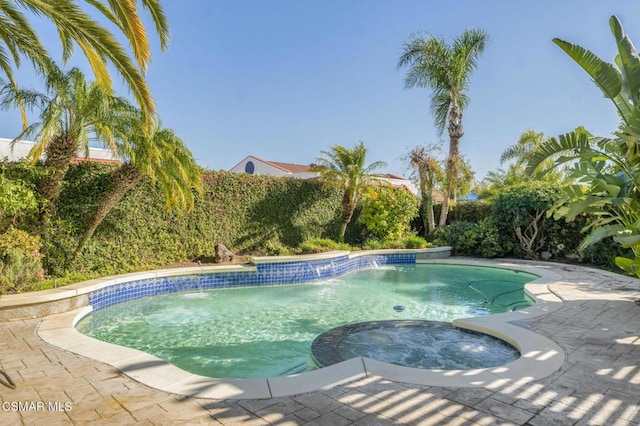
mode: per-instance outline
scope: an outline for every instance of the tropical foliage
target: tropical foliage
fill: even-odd
[[[439,221],[440,227],[445,225],[449,207],[449,201],[456,198],[458,176],[460,169],[460,140],[464,134],[462,119],[463,112],[469,103],[468,92],[471,74],[477,67],[477,60],[482,53],[489,38],[488,34],[482,29],[467,30],[449,45],[445,40],[431,36],[412,35],[409,41],[404,44],[398,67],[409,67],[404,81],[407,88],[419,87],[431,89],[430,105],[436,126],[441,134],[447,129],[449,137],[449,150],[446,166],[446,179],[445,196]]]
[[[91,17],[91,13],[85,10],[75,0],[57,0],[53,2],[37,0],[0,1],[0,68],[13,87],[18,86],[14,78],[13,68],[20,66],[22,58],[26,58],[44,73],[50,66],[51,60],[48,53],[30,22],[30,14],[47,19],[55,25],[63,48],[62,63],[66,62],[72,57],[75,44],[79,47],[88,61],[99,84],[107,88],[111,88],[111,78],[108,71],[108,65],[112,64],[128,86],[146,117],[150,117],[155,111],[154,103],[149,89],[143,77],[151,58],[151,49],[145,25],[140,14],[139,2],[148,13],[160,40],[160,46],[163,50],[168,47],[169,39],[168,23],[163,8],[158,0],[113,0],[103,1],[85,0],[91,12],[96,12],[111,22],[128,41],[135,61],[130,56],[125,48],[110,31]]]
[[[529,162],[528,171],[532,171],[546,160],[557,155],[556,166],[571,165],[570,177],[576,182],[568,188],[554,210],[554,217],[573,220],[580,215],[587,214],[591,219],[584,229],[588,234],[581,246],[583,248],[609,237],[633,251],[634,259],[618,257],[616,264],[628,272],[640,276],[640,56],[624,31],[619,19],[613,15],[609,22],[618,52],[614,64],[607,63],[585,48],[559,39],[554,39],[555,43],[587,72],[606,97],[614,104],[621,121],[618,129],[612,138],[595,137],[582,128],[545,142]]]
[[[17,138],[32,137],[37,141],[28,156],[34,164],[43,154],[46,154],[45,167],[46,173],[39,182],[37,190],[46,202],[42,210],[42,232],[46,234],[53,207],[61,189],[61,184],[69,165],[79,152],[83,152],[88,156],[89,144],[90,140],[96,140],[115,151],[117,140],[124,135],[123,123],[128,122],[135,109],[123,98],[115,97],[103,86],[95,82],[87,82],[82,72],[76,67],[65,73],[51,63],[43,77],[47,92],[41,93],[31,90],[17,89],[11,84],[5,84],[0,90],[0,105],[5,109],[23,106],[37,111],[39,120],[27,126]]]
[[[380,185],[380,181],[371,178],[372,172],[385,166],[385,162],[377,161],[365,167],[367,149],[362,141],[353,148],[348,148],[338,145],[332,147],[330,151],[321,151],[324,156],[317,159],[318,164],[310,170],[320,173],[321,179],[327,186],[337,188],[343,192],[342,201],[342,210],[338,235],[339,242],[343,242],[347,226],[351,220],[356,207],[364,190],[369,187]]]
[[[400,240],[410,233],[410,224],[413,218],[417,216],[418,212],[418,201],[414,195],[405,189],[401,188],[398,189],[381,186],[377,188],[370,188],[363,194],[362,205],[359,221],[364,224],[371,235],[376,239],[381,241],[390,240]]]
[[[550,139],[542,133],[530,129],[522,133],[518,141],[505,149],[500,158],[501,165],[507,162],[512,162],[506,170],[501,168],[489,172],[484,179],[478,191],[479,198],[487,199],[491,199],[504,188],[533,180],[561,184],[568,179],[564,170],[556,170],[554,162],[555,156],[547,159],[537,166],[532,173],[528,173],[526,169],[527,165],[538,151],[541,146]]]

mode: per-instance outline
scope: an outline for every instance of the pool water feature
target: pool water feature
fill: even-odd
[[[170,293],[125,302],[96,310],[77,324],[77,329],[83,333],[101,340],[145,351],[190,372],[205,376],[225,378],[264,378],[299,373],[314,368],[310,355],[311,342],[319,335],[335,327],[356,322],[400,319],[409,320],[451,321],[457,318],[497,313],[532,304],[532,300],[524,293],[523,285],[538,276],[503,269],[445,264],[418,264],[357,271],[338,278],[303,284],[206,290],[184,293]],[[397,311],[393,306],[403,306],[405,310]]]

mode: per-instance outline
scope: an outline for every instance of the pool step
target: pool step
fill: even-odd
[[[308,365],[309,364],[305,361],[286,370],[277,375],[280,376],[286,376],[290,375],[299,374],[309,370]]]

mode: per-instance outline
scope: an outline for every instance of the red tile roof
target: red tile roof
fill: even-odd
[[[73,164],[77,164],[85,162],[103,163],[108,164],[121,164],[121,161],[117,159],[112,159],[90,158],[80,157],[76,157],[70,161]]]
[[[278,162],[263,160],[261,160],[273,166],[281,169],[290,173],[303,173],[308,172],[312,165],[303,165],[291,163]]]

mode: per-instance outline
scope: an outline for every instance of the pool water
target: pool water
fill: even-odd
[[[363,270],[330,280],[303,284],[204,290],[200,292],[164,294],[117,304],[92,312],[75,326],[82,333],[104,341],[145,351],[192,373],[218,378],[263,378],[299,373],[315,367],[310,356],[311,343],[317,336],[330,329],[350,323],[380,320],[412,320],[450,321],[459,318],[504,312],[532,305],[532,300],[524,293],[523,285],[538,277],[531,274],[495,268],[441,264],[418,264]]]

